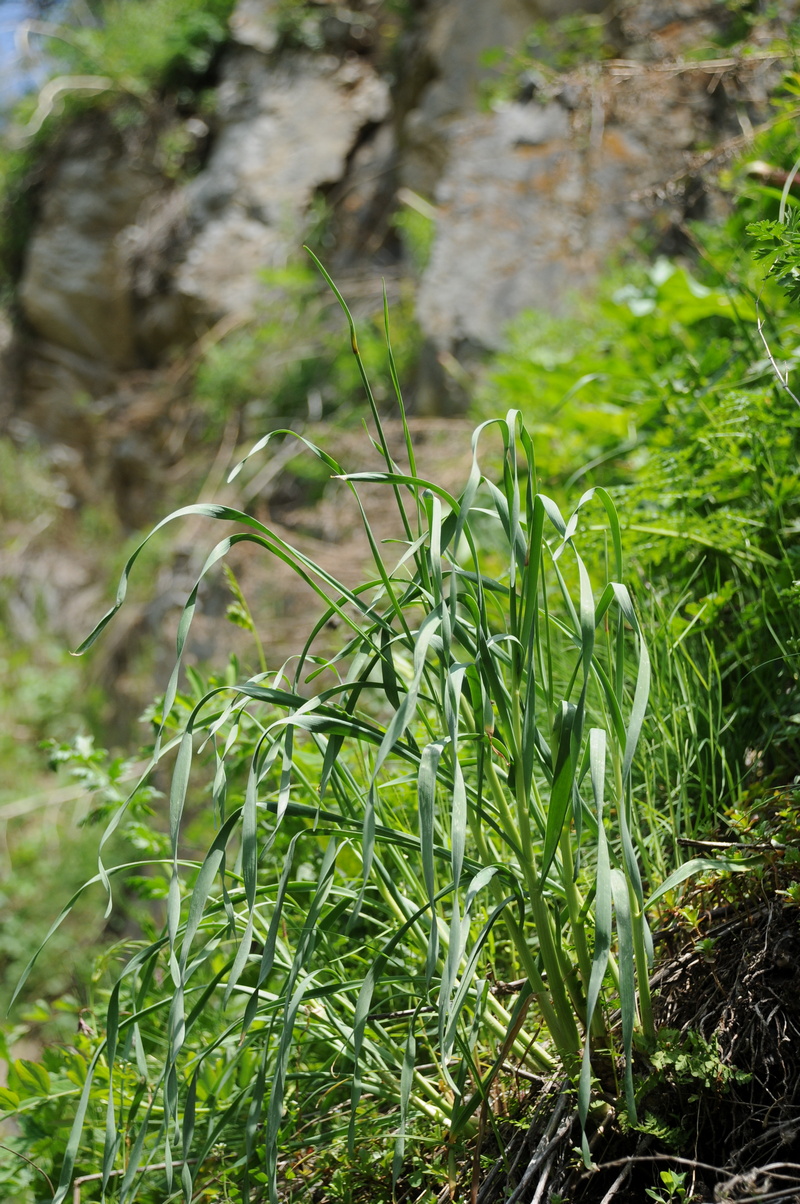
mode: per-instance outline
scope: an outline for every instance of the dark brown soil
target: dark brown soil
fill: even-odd
[[[667,1169],[684,1175],[685,1201],[706,1204],[800,1201],[800,910],[773,892],[737,909],[669,955],[654,977],[658,1022],[665,1040],[660,1056],[637,1055],[637,1073],[645,1088],[637,1130],[624,1131],[613,1099],[605,1121],[590,1137],[595,1170],[585,1171],[577,1154],[580,1132],[573,1095],[557,1082],[538,1086],[523,1105],[524,1125],[518,1121],[501,1134],[505,1152],[486,1171],[486,1156],[493,1147],[486,1141],[480,1177],[464,1169],[459,1197],[477,1204],[648,1204],[654,1197],[679,1204],[680,1194],[670,1195],[659,1175]]]

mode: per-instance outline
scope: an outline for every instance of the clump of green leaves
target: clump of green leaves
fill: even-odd
[[[579,319],[558,323],[534,314],[521,317],[510,332],[508,346],[491,364],[479,405],[519,404],[537,436],[539,472],[556,495],[577,480],[610,488],[621,509],[631,555],[652,606],[659,637],[671,651],[654,653],[665,670],[656,675],[653,719],[664,767],[647,788],[650,829],[667,832],[659,816],[676,789],[691,785],[679,808],[685,818],[713,829],[724,806],[733,804],[748,774],[791,775],[798,751],[797,728],[800,619],[793,592],[800,577],[798,464],[800,408],[776,375],[776,362],[789,389],[796,390],[799,326],[793,296],[797,231],[792,202],[784,197],[786,221],[766,219],[751,228],[769,272],[742,249],[742,216],[736,211],[723,229],[702,234],[711,250],[690,269],[660,260],[625,283],[612,286]],[[748,181],[742,207],[748,216],[782,201]],[[676,708],[674,686],[683,702]]]
[[[668,1169],[658,1173],[663,1186],[662,1190],[651,1188],[646,1189],[646,1194],[658,1204],[672,1204],[676,1201],[681,1204],[686,1200],[687,1194],[685,1183],[689,1172],[678,1172]]]
[[[732,1084],[747,1082],[753,1076],[722,1061],[716,1041],[710,1042],[699,1033],[690,1029],[684,1033],[663,1027],[659,1032],[657,1048],[650,1053],[651,1064],[658,1074],[680,1086],[690,1088],[723,1090]]]
[[[572,318],[556,319],[535,311],[521,315],[510,327],[505,348],[492,359],[474,406],[477,416],[507,405],[519,406],[537,440],[537,468],[552,489],[560,482],[615,483],[633,478],[644,461],[649,435],[662,427],[666,406],[684,396],[688,400],[746,379],[769,380],[770,367],[765,361],[753,363],[755,306],[748,294],[733,297],[727,288],[704,284],[688,271],[660,257],[650,268],[630,272],[628,280],[607,286],[599,301]]]
[[[124,92],[143,95],[157,88],[174,87],[203,75],[208,69],[215,53],[227,36],[227,24],[235,0],[103,0],[97,23],[73,24],[59,32],[49,50],[73,71],[106,76]]]
[[[784,220],[764,220],[748,224],[747,231],[754,243],[753,252],[756,258],[764,262],[768,276],[779,284],[790,301],[797,303],[800,299],[800,211],[793,205],[787,209]]]

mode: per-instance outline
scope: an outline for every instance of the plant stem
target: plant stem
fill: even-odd
[[[538,1071],[550,1073],[555,1069],[556,1064],[546,1049],[522,1028],[511,1047],[521,1061],[527,1062]],[[497,1014],[493,1015],[487,1010],[486,1023],[502,1040],[506,1039],[510,1030],[511,1016],[489,991],[486,1005]]]
[[[580,1055],[580,1039],[571,1004],[564,986],[565,970],[569,972],[569,966],[563,963],[556,946],[550,912],[536,877],[532,856],[532,845],[528,829],[527,846],[528,857],[523,849],[522,868],[530,901],[533,923],[539,942],[540,955],[548,978],[549,990],[545,985],[521,928],[504,910],[506,922],[526,974],[542,1010],[547,1027],[566,1066],[571,1066]],[[503,788],[492,760],[487,757],[487,776],[492,794],[502,818],[509,823],[519,839]]]

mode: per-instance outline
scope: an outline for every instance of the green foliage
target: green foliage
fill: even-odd
[[[24,536],[24,525],[38,519],[41,524],[51,524],[58,513],[59,504],[63,499],[63,494],[48,468],[40,450],[32,446],[17,447],[8,437],[0,437],[0,517],[3,523],[3,547],[13,551],[14,539]]]
[[[233,0],[104,0],[98,25],[72,25],[61,31],[50,48],[73,72],[104,75],[125,92],[141,96],[154,89],[179,85],[205,74],[217,49],[227,36],[227,22],[233,7]]]
[[[688,1176],[688,1172],[676,1172],[669,1169],[658,1173],[663,1185],[663,1191],[651,1188],[646,1189],[646,1194],[660,1204],[670,1204],[675,1200],[682,1204],[686,1199],[687,1192],[685,1182]]]
[[[276,13],[277,30],[284,45],[293,48],[300,48],[314,52],[322,50],[325,44],[323,24],[326,15],[325,8],[305,0],[279,0]]]
[[[623,1112],[620,1117],[620,1125],[623,1132],[635,1131],[656,1140],[662,1145],[671,1150],[680,1150],[684,1145],[687,1135],[681,1122],[681,1118],[676,1118],[673,1124],[648,1109],[639,1118],[634,1126],[629,1125],[627,1116]]]
[[[678,398],[668,409],[662,430],[652,438],[646,488],[642,482],[626,487],[625,498],[637,521],[630,526],[640,540],[636,552],[654,591],[684,589],[682,602],[670,621],[673,640],[688,641],[687,653],[693,658],[711,656],[725,715],[727,760],[742,772],[756,759],[764,771],[783,774],[797,752],[797,732],[790,718],[799,707],[797,650],[800,633],[795,581],[800,575],[800,554],[796,540],[800,495],[797,458],[800,441],[800,410],[783,390],[756,388],[722,391],[702,406]]]
[[[768,273],[742,251],[743,217],[737,209],[723,230],[700,232],[711,250],[691,270],[661,260],[623,285],[612,286],[577,319],[559,323],[535,314],[521,317],[510,331],[508,346],[490,366],[478,411],[517,404],[527,416],[537,441],[538,472],[557,496],[575,480],[608,486],[620,506],[628,541],[658,634],[653,651],[657,661],[651,723],[642,746],[646,825],[672,843],[677,830],[714,828],[722,806],[733,805],[745,776],[757,767],[782,782],[793,773],[798,751],[797,729],[800,620],[794,583],[800,579],[798,453],[800,446],[800,408],[776,377],[776,365],[791,390],[797,374],[799,325],[792,295],[793,208],[783,222],[765,219],[755,227],[758,253],[766,253]],[[779,201],[748,182],[742,206],[748,217]],[[676,828],[665,821],[665,808],[681,819]]]
[[[86,1078],[87,1070],[97,1039],[92,1036],[86,1013],[75,1004],[63,999],[58,1007],[61,1017],[70,1016],[73,1031],[69,1035],[70,1047],[54,1044],[49,1045],[39,1061],[7,1057],[7,1086],[0,1091],[0,1103],[4,1111],[13,1111],[18,1133],[5,1139],[6,1150],[0,1151],[0,1179],[8,1193],[12,1187],[20,1194],[5,1196],[27,1202],[46,1198],[44,1179],[58,1176],[56,1170],[63,1156],[74,1110],[74,1100]],[[98,1122],[96,1127],[88,1126],[84,1140],[86,1153],[90,1158],[97,1149],[102,1130]],[[24,1163],[10,1151],[24,1154],[34,1166]]]
[[[751,1076],[722,1062],[716,1042],[710,1043],[702,1035],[691,1029],[684,1033],[670,1029],[661,1029],[658,1036],[658,1047],[650,1053],[650,1061],[659,1078],[663,1078],[679,1086],[699,1089],[723,1091],[732,1084],[748,1082]]]
[[[494,72],[483,88],[484,101],[492,105],[521,99],[528,100],[532,94],[551,95],[561,84],[559,77],[570,72],[580,75],[582,69],[626,53],[624,40],[620,38],[619,13],[615,9],[607,7],[599,13],[575,12],[534,21],[521,44],[511,50],[505,47],[494,48],[484,54],[483,65]],[[768,46],[776,60],[785,60],[788,67],[797,67],[797,48],[800,41],[800,22],[791,19],[774,4],[755,4],[748,0],[721,0],[714,7],[712,22],[705,32],[706,40],[682,50],[682,58],[705,60],[737,54],[745,61],[753,53],[763,53]],[[788,76],[781,90],[790,93],[796,85],[797,76]]]
[[[126,802],[126,825],[132,825],[130,831],[140,839],[138,830],[143,821],[153,814],[151,803],[161,795],[152,785],[139,784],[132,796],[128,784],[136,778],[136,763],[117,757],[110,757],[107,751],[96,747],[92,736],[80,735],[70,744],[56,744],[55,740],[48,743],[49,759],[52,769],[68,765],[70,778],[79,785],[82,794],[93,801],[83,821],[92,825],[107,820]],[[160,851],[163,845],[154,843],[148,847],[153,852]],[[155,834],[150,833],[150,840],[156,842]]]
[[[621,1116],[623,1131],[633,1129],[657,1141],[673,1151],[681,1151],[696,1138],[698,1108],[707,1107],[717,1112],[725,1106],[725,1095],[736,1085],[748,1082],[752,1076],[723,1062],[715,1035],[710,1042],[692,1028],[684,1031],[662,1028],[658,1031],[656,1045],[646,1054],[650,1072],[639,1083],[639,1095],[643,1116],[633,1124],[629,1116]],[[671,1197],[649,1189],[647,1193],[654,1200],[681,1199],[679,1178],[670,1184],[676,1194]],[[662,1184],[670,1185],[662,1175]]]
[[[777,893],[794,905],[800,904],[800,793],[796,785],[766,791],[757,783],[725,814],[725,821],[734,836],[746,846],[759,850],[763,863],[762,879],[772,889],[779,887]],[[794,715],[789,722],[795,725],[800,721],[800,717]]]
[[[332,37],[337,49],[341,49],[342,42],[354,49],[364,49],[368,46],[380,58],[386,49],[390,49],[400,30],[412,20],[415,6],[408,0],[360,0],[350,5],[323,0],[278,0],[273,9],[279,48],[300,49],[313,52],[324,50]]]
[[[407,189],[403,193],[405,202],[395,215],[393,223],[401,237],[406,254],[415,272],[421,275],[429,261],[435,236],[435,208],[425,199]]]
[[[644,272],[630,272],[628,282],[609,289],[595,306],[573,319],[555,319],[539,313],[525,313],[510,326],[506,348],[492,361],[475,407],[479,416],[513,404],[525,414],[537,443],[537,468],[550,486],[565,480],[604,483],[632,477],[643,462],[648,433],[662,427],[664,405],[685,396],[687,411],[698,397],[750,378],[769,380],[770,365],[750,362],[754,335],[755,307],[747,295],[733,298],[726,288],[710,287],[663,258]]]
[[[76,830],[76,820],[86,812],[81,791],[55,780],[38,745],[59,733],[63,739],[80,731],[96,709],[99,693],[87,683],[85,673],[50,630],[47,576],[25,571],[53,532],[61,532],[69,512],[63,483],[50,471],[43,455],[32,447],[18,448],[4,438],[0,442],[0,548],[4,569],[0,584],[0,763],[5,768],[0,781],[0,903],[4,916],[0,934],[0,1002],[5,1010],[15,981],[30,956],[31,946],[44,938],[52,921],[52,901],[41,880],[57,879],[66,893],[78,887],[93,870],[96,836]],[[58,937],[30,983],[33,994],[63,994],[79,989],[78,980],[89,973],[103,923],[93,907],[79,909],[75,926]]]
[[[157,712],[158,734],[143,781],[171,761],[168,870],[165,923],[134,946],[103,997],[106,1017],[79,1099],[71,1095],[72,1120],[55,1201],[63,1201],[82,1158],[98,1158],[93,1135],[109,1099],[102,1162],[111,1169],[122,1146],[131,1154],[116,1191],[121,1200],[146,1198],[149,1163],[166,1163],[166,1191],[199,1184],[220,1144],[238,1149],[275,1201],[280,1180],[291,1196],[290,1168],[301,1147],[323,1148],[345,1130],[355,1175],[355,1128],[368,1115],[393,1135],[393,1177],[398,1180],[419,1120],[457,1141],[474,1129],[476,1112],[509,1057],[548,1071],[558,1064],[578,1081],[581,1118],[589,1115],[593,1051],[619,1048],[629,1114],[636,1116],[631,1057],[635,1030],[646,1045],[655,1039],[648,984],[650,947],[630,776],[649,690],[650,662],[623,574],[619,519],[606,491],[588,491],[566,519],[550,497],[536,492],[532,443],[516,415],[480,426],[473,437],[473,468],[458,498],[418,474],[409,437],[403,465],[390,456],[352,320],[347,312],[356,369],[368,393],[382,467],[351,474],[308,439],[300,442],[360,500],[360,485],[381,483],[397,501],[402,554],[387,565],[361,509],[375,556],[374,578],[351,590],[254,518],[223,506],[192,506],[181,511],[236,525],[209,556],[201,578],[238,542],[277,556],[316,590],[323,610],[291,670],[206,684],[192,672],[187,693],[178,694],[178,672],[198,593],[193,589],[181,619],[176,670]],[[199,858],[185,843],[203,759],[216,828]],[[599,520],[607,531],[611,555],[594,589],[579,550],[585,531]],[[508,981],[522,973],[527,985],[510,1013],[489,987],[488,973]],[[343,624],[347,640],[331,659],[318,652],[314,639],[333,617]],[[493,433],[500,437],[501,469],[494,478],[482,473],[479,453]],[[126,565],[116,603],[82,647],[91,645],[122,603],[139,548]],[[77,750],[79,771],[94,781],[100,762],[89,745]],[[109,834],[128,822],[136,791],[110,813]],[[519,1025],[531,996],[542,1037]],[[106,867],[101,846],[100,879],[107,883],[133,866]],[[662,883],[662,894],[704,864],[698,861]],[[326,1107],[311,1120],[308,1107],[323,1096]],[[250,614],[239,590],[237,615]]]
[[[109,926],[98,913],[94,900],[79,891],[96,866],[96,824],[107,821],[128,795],[134,766],[95,748],[91,737],[79,734],[71,744],[44,741],[52,770],[69,765],[69,780],[42,777],[44,754],[34,759],[28,741],[22,745],[18,712],[14,752],[0,744],[0,755],[6,764],[16,763],[19,776],[0,793],[0,821],[4,825],[3,874],[0,896],[5,918],[0,935],[0,965],[5,986],[1,996],[3,1008],[7,1008],[14,984],[31,958],[32,945],[43,941],[53,921],[52,897],[41,885],[50,875],[67,896],[76,895],[71,923],[55,933],[42,960],[35,965],[28,987],[28,997],[41,995],[52,1001],[83,995],[99,948],[118,927],[135,920],[138,899],[151,897],[152,878],[138,882],[132,875],[126,880],[117,916]],[[113,841],[114,855],[126,860],[131,855],[156,857],[164,852],[164,841],[148,822],[155,790],[143,787],[128,810],[126,821]],[[72,663],[72,672],[64,675],[66,688],[75,691],[77,667]],[[63,703],[56,713],[61,724],[67,724],[68,708]],[[47,716],[47,729],[55,726],[54,716]],[[48,1017],[40,1016],[36,1024],[44,1024]]]
[[[293,267],[267,278],[273,294],[258,322],[208,351],[197,378],[209,412],[220,421],[244,407],[246,422],[347,413],[366,384],[381,463],[355,474],[305,438],[292,468],[316,485],[336,477],[360,507],[362,485],[380,485],[397,501],[398,543],[379,547],[361,507],[374,555],[373,578],[352,589],[248,514],[214,505],[181,511],[232,525],[209,557],[202,578],[238,543],[279,558],[318,593],[307,644],[279,668],[231,571],[227,619],[254,636],[261,670],[248,678],[235,662],[209,678],[191,668],[154,707],[142,788],[130,794],[126,766],[85,739],[53,748],[112,835],[123,833],[134,854],[101,848],[100,885],[145,901],[138,939],[114,945],[58,1013],[74,1030],[40,1059],[13,1056],[2,1106],[22,1127],[0,1162],[2,1189],[21,1204],[41,1198],[44,1171],[64,1199],[73,1176],[111,1170],[105,1198],[157,1203],[172,1197],[308,1200],[318,1188],[328,1200],[387,1199],[403,1181],[435,1196],[442,1167],[420,1171],[422,1151],[467,1140],[505,1062],[547,1072],[559,1063],[579,1086],[581,1116],[589,1114],[593,1062],[608,1055],[634,1126],[636,1105],[723,1092],[740,1078],[698,1034],[655,1033],[649,1002],[647,906],[660,904],[709,861],[682,865],[678,839],[727,822],[796,903],[797,806],[794,789],[770,789],[794,776],[800,745],[799,409],[777,380],[756,328],[759,310],[770,346],[793,384],[798,368],[792,221],[757,227],[769,274],[725,246],[742,227],[742,212],[710,239],[715,267],[658,263],[617,282],[575,323],[525,316],[490,370],[477,416],[511,411],[475,432],[473,470],[458,497],[419,475],[410,438],[402,462],[388,453],[377,414],[413,361],[413,336],[381,393],[368,384],[386,349],[372,317],[345,352],[310,273]],[[684,1139],[680,1117],[645,1115],[635,1127],[675,1146]],[[42,1002],[11,1036],[35,1036],[57,1009]],[[522,977],[527,984],[508,1010],[490,983]],[[35,509],[12,487],[0,505],[26,523]],[[648,1083],[633,1082],[633,1038],[652,1068]],[[683,1199],[682,1175],[665,1171],[659,1198]],[[635,605],[623,581],[623,535],[641,599]],[[779,204],[750,182],[743,210]],[[179,662],[198,598],[193,590],[180,623]],[[317,638],[333,619],[345,635],[335,652]],[[68,694],[52,676],[53,715]],[[286,339],[289,325],[305,332],[300,351]],[[100,1198],[100,1183],[83,1184],[84,1200]],[[81,893],[72,907],[80,920],[91,901]]]
[[[216,425],[232,414],[242,414],[246,432],[262,427],[265,422],[310,418],[315,421],[337,414],[339,422],[363,407],[361,379],[356,364],[331,320],[331,300],[321,292],[318,278],[307,265],[295,265],[262,273],[267,296],[257,322],[235,332],[208,350],[198,369],[194,392]],[[400,379],[406,383],[413,372],[420,345],[410,292],[402,293],[395,312],[396,366]],[[360,351],[368,372],[378,374],[385,356],[382,311],[369,315],[360,332]],[[389,399],[391,387],[377,386],[375,399],[384,405]]]
[[[166,91],[184,100],[202,83],[227,35],[227,23],[235,0],[103,0],[98,19],[82,23],[74,18],[78,10],[70,9],[69,24],[52,24],[46,50],[59,83],[48,103],[43,103],[45,95],[24,97],[14,108],[0,142],[0,286],[9,294],[19,275],[36,210],[33,198],[42,168],[60,135],[78,115],[94,109],[110,110],[118,124],[135,124],[142,121],[143,109],[151,111]],[[164,130],[156,160],[169,177],[181,172],[190,148],[180,128]]]
[[[564,14],[556,19],[540,19],[534,22],[526,39],[523,56],[538,63],[543,62],[557,71],[566,71],[584,62],[595,62],[611,55],[613,50],[609,43],[608,19],[604,14],[579,13]]]
[[[785,220],[764,220],[747,225],[747,233],[754,239],[754,254],[757,259],[765,260],[768,274],[780,285],[790,301],[800,301],[800,214],[794,205],[787,210]]]

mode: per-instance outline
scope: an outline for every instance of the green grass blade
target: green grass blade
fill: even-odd
[[[618,869],[612,869],[610,874],[612,895],[615,909],[619,951],[620,1004],[625,1071],[624,1077],[627,1112],[632,1123],[636,1123],[637,1113],[633,1086],[632,1045],[636,1014],[635,965],[633,927],[628,886],[625,876]]]
[[[582,1129],[582,1149],[585,1166],[591,1166],[591,1158],[586,1131],[586,1127],[591,1099],[591,1037],[594,1017],[607,967],[611,948],[612,928],[612,897],[611,870],[603,816],[604,806],[606,751],[606,733],[600,729],[590,731],[590,759],[592,788],[597,818],[597,857],[594,910],[594,947],[590,979],[587,992],[586,1029],[578,1095],[578,1108]]]

